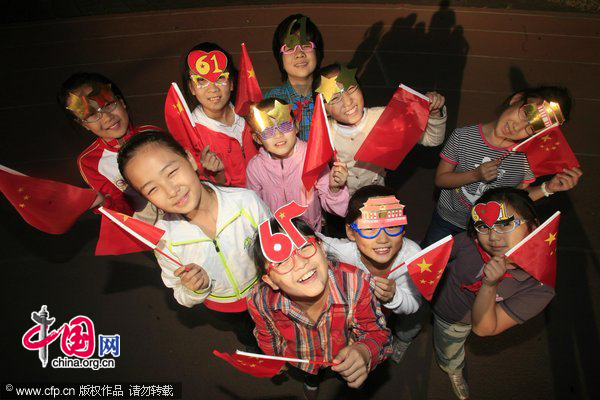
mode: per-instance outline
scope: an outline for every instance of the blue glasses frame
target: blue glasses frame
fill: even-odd
[[[405,229],[405,225],[400,226],[400,231],[397,233],[391,233],[387,230],[393,227],[380,227],[376,234],[369,236],[370,235],[365,235],[359,227],[354,223],[350,225],[351,229],[363,238],[368,239],[372,239],[378,237],[383,230],[386,234],[391,237],[395,237],[399,236],[404,233]]]

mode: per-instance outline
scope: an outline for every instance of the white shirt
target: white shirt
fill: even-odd
[[[211,118],[206,115],[201,106],[197,106],[192,113],[192,117],[194,118],[194,122],[202,125],[211,130],[225,134],[237,140],[242,146],[242,140],[245,123],[245,119],[234,113],[234,123],[230,126],[222,123]],[[233,105],[229,103],[228,107],[234,109]]]

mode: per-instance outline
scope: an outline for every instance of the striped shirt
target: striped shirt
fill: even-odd
[[[474,182],[455,189],[442,189],[437,207],[437,211],[443,219],[461,228],[465,229],[470,216],[471,208],[478,198],[487,190],[498,187],[516,187],[522,183],[530,183],[536,180],[524,153],[511,153],[503,159],[498,168],[498,177],[490,182]],[[455,129],[449,138],[440,155],[444,161],[456,165],[455,172],[459,173],[473,170],[483,163],[501,158],[507,154],[509,148],[501,148],[494,146],[487,141],[481,129],[481,125],[472,126]]]
[[[323,312],[314,325],[298,306],[280,291],[275,291],[263,282],[256,286],[248,297],[248,310],[256,324],[255,335],[264,354],[318,361],[332,362],[341,349],[352,343],[358,342],[367,346],[371,354],[371,369],[386,359],[391,353],[390,331],[386,327],[385,319],[370,288],[367,274],[348,264],[339,264],[336,266],[330,265],[328,285],[329,296]],[[303,363],[293,363],[293,365],[311,374],[316,374],[321,366]]]
[[[297,93],[288,80],[284,85],[275,88],[265,93],[264,98],[274,98],[285,101],[292,106],[292,111],[299,126],[299,138],[304,141],[308,141],[310,126],[312,119],[314,107],[314,101],[312,93],[307,96],[303,96]],[[301,111],[302,119],[296,118],[300,110]]]

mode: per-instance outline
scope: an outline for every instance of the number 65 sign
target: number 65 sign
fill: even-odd
[[[264,255],[270,262],[277,263],[281,263],[290,257],[294,248],[300,248],[306,243],[306,239],[293,224],[291,220],[302,215],[307,207],[298,205],[296,202],[291,202],[277,210],[274,214],[277,221],[285,233],[272,233],[269,219],[259,224],[259,235],[261,247]]]

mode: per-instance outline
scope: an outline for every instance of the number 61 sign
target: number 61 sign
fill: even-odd
[[[280,263],[288,259],[291,255],[294,248],[300,248],[307,242],[305,238],[293,224],[291,220],[302,215],[307,207],[298,205],[296,202],[290,202],[276,211],[274,215],[277,221],[285,233],[272,233],[269,219],[259,224],[259,235],[262,252],[270,262],[276,263]]]

